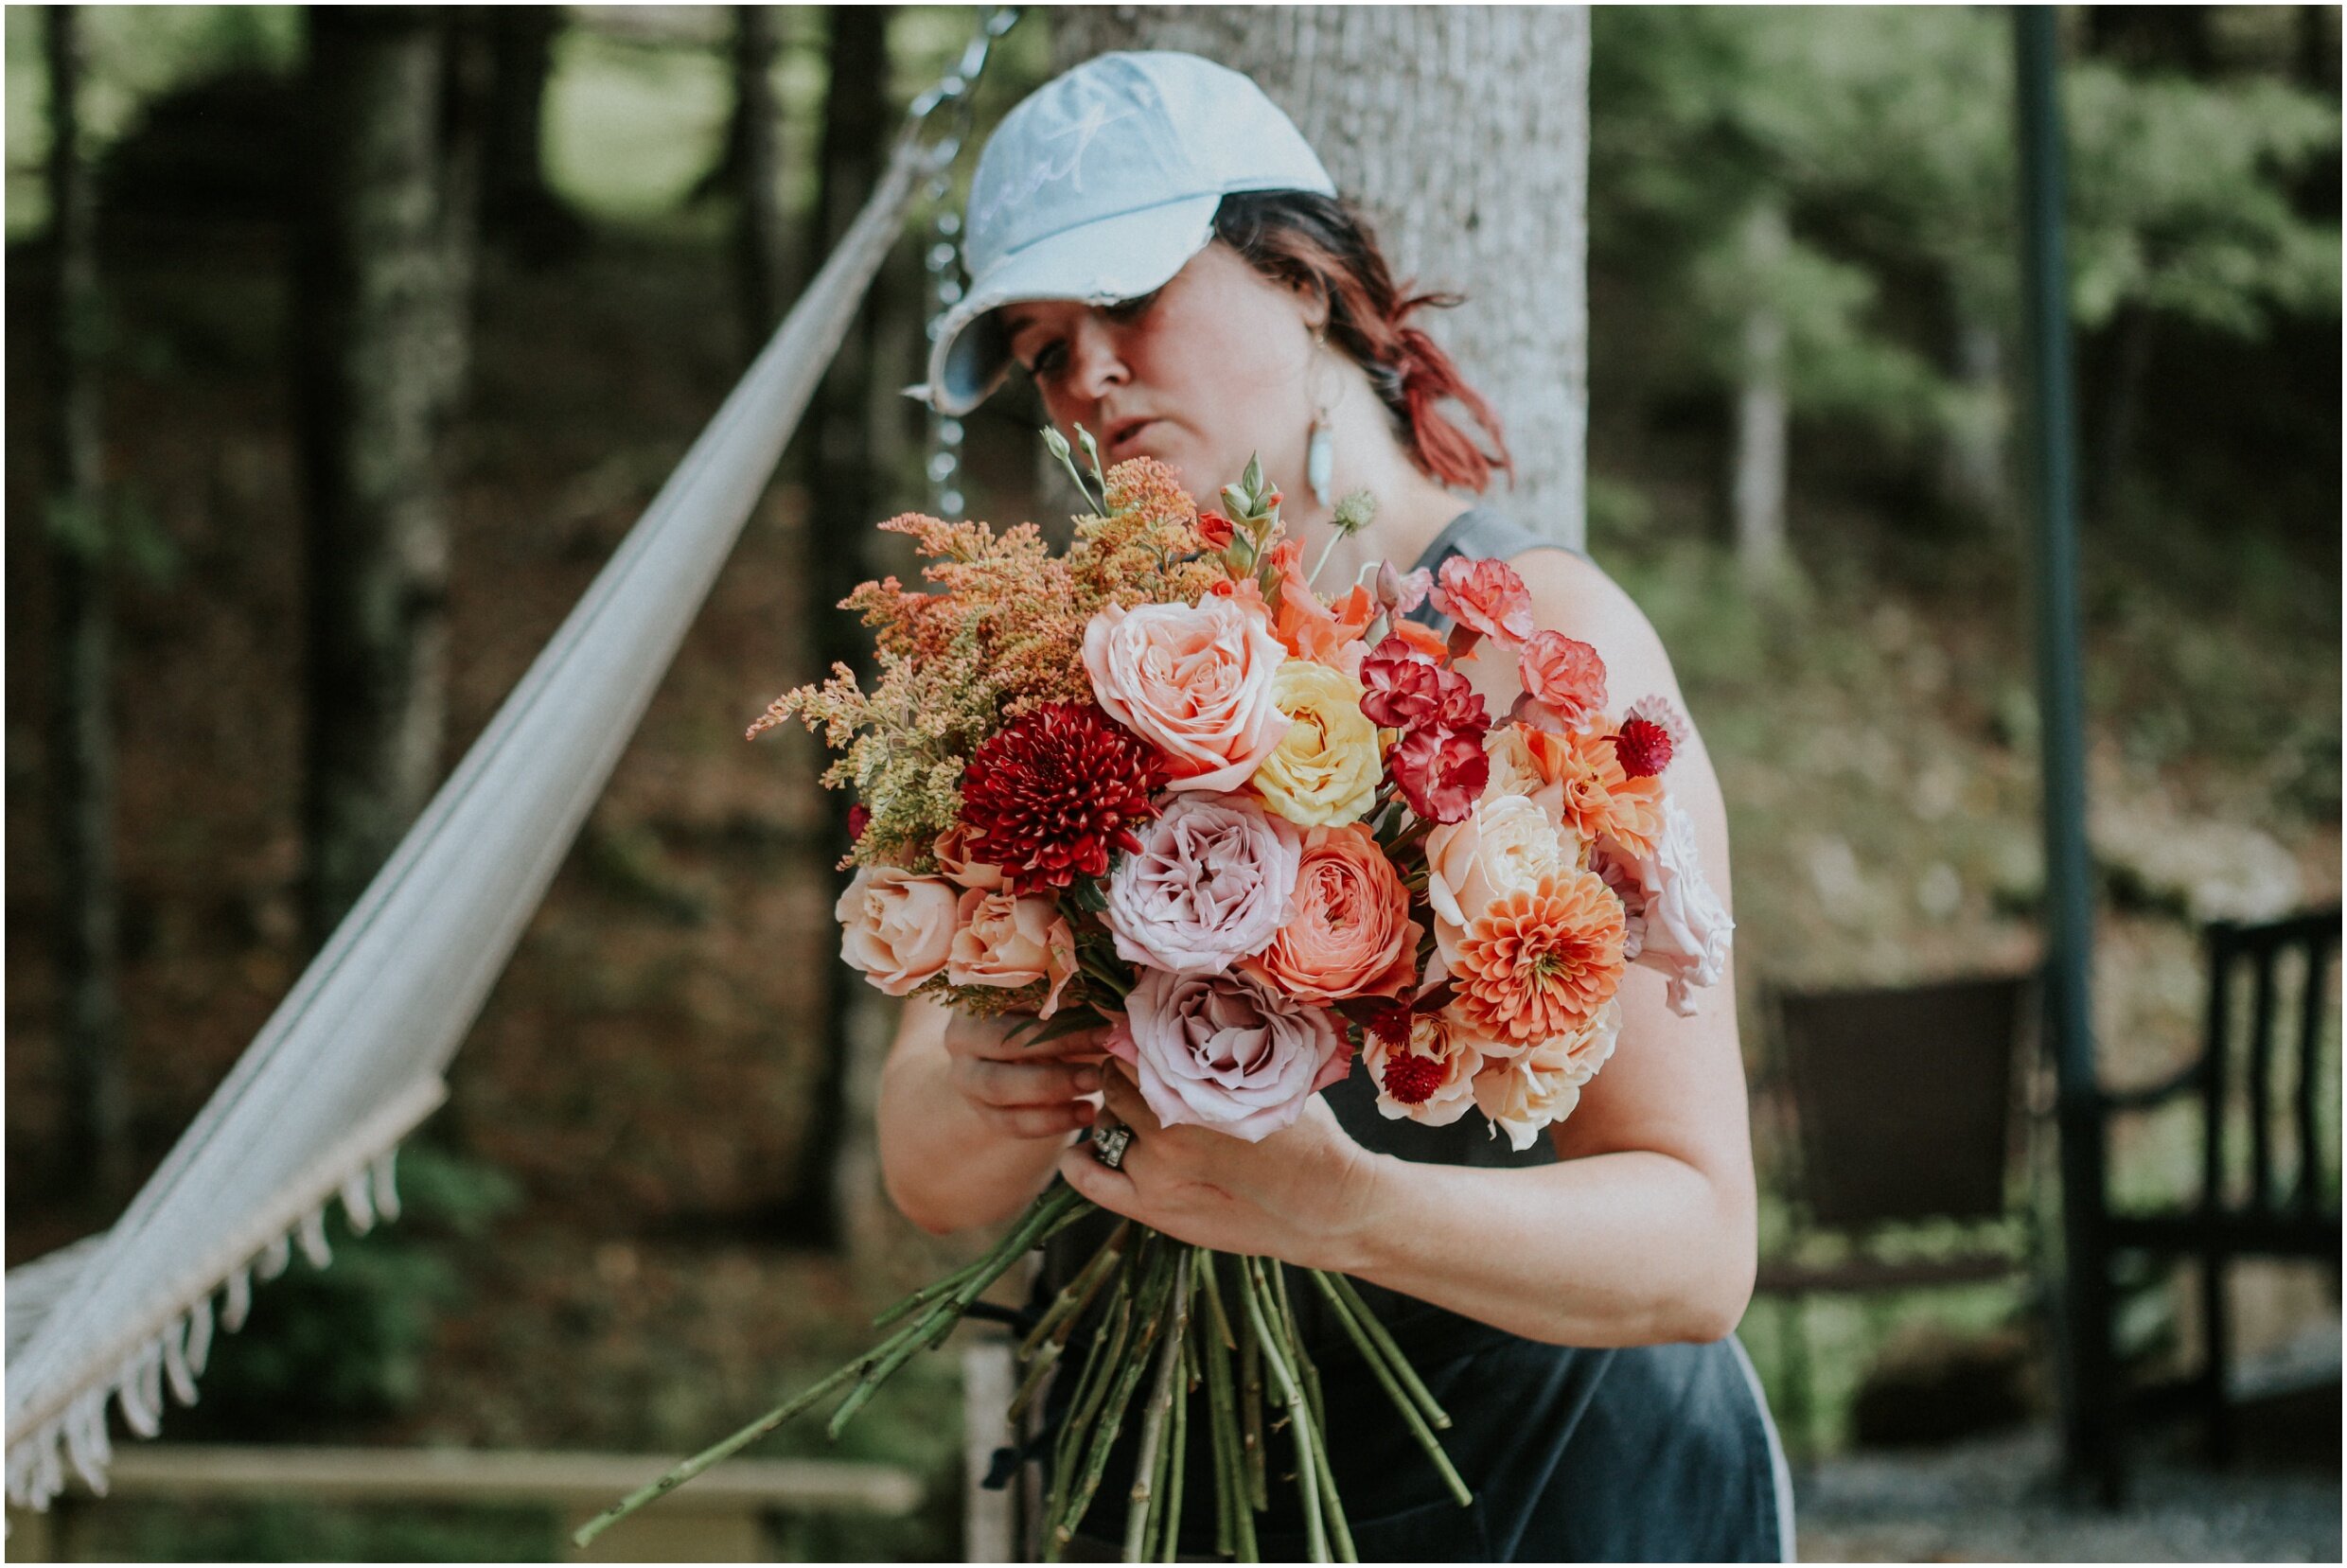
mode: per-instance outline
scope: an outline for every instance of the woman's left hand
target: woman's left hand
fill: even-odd
[[[1251,1143],[1200,1125],[1162,1126],[1122,1064],[1112,1060],[1103,1066],[1105,1109],[1133,1132],[1118,1170],[1100,1164],[1088,1140],[1073,1144],[1060,1158],[1060,1172],[1077,1191],[1103,1207],[1191,1243],[1237,1254],[1275,1257],[1298,1265],[1343,1270],[1355,1265],[1356,1242],[1373,1226],[1377,1158],[1345,1132],[1320,1095],[1312,1095],[1295,1124]]]

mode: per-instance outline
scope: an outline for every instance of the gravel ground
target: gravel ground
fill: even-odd
[[[1794,1469],[1799,1555],[1804,1561],[2340,1561],[2341,1494],[2335,1393],[2329,1408],[2332,1435],[2327,1446],[2318,1436],[2279,1462],[2268,1453],[2222,1472],[2195,1463],[2173,1437],[2136,1457],[2127,1506],[2111,1513],[2063,1499],[2056,1486],[2059,1437],[2052,1426],[2033,1427],[1924,1452],[1850,1453]]]

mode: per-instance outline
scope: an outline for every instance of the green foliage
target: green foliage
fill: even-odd
[[[1851,418],[1896,438],[1976,418],[1967,396],[1942,369],[1946,318],[2010,324],[2018,301],[2016,160],[2009,21],[2001,13],[1964,8],[1603,8],[1593,13],[1591,227],[1593,264],[1650,290],[1661,335],[1651,346],[1679,380],[1717,389],[1738,379],[1745,315],[1763,307],[1785,321],[1787,389],[1798,413]],[[2065,63],[2073,303],[2079,326],[2090,331],[2129,305],[2252,338],[2272,332],[2279,313],[2336,313],[2340,266],[2338,228],[2297,214],[2289,183],[2340,139],[2333,102],[2278,80],[2150,79],[2090,58]],[[1788,243],[1773,254],[1752,248],[1746,227],[1754,212],[1773,209],[1790,219]]]

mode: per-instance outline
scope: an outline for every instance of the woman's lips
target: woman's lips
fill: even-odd
[[[1113,440],[1105,449],[1105,455],[1112,461],[1120,460],[1122,455],[1129,455],[1128,449],[1158,420],[1150,418],[1130,426],[1126,432]]]

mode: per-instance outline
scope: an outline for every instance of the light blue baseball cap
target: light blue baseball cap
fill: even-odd
[[[1008,337],[994,311],[1017,300],[1077,300],[1103,305],[1146,293],[1166,283],[1212,238],[1214,216],[1224,195],[1238,191],[1296,189],[1333,197],[1336,189],[1320,161],[1286,115],[1247,76],[1192,54],[1171,51],[1132,51],[1101,55],[1047,83],[1012,109],[989,139],[975,169],[963,235],[969,291],[940,322],[925,384],[906,390],[945,414],[965,414],[999,386],[1011,364]]]

